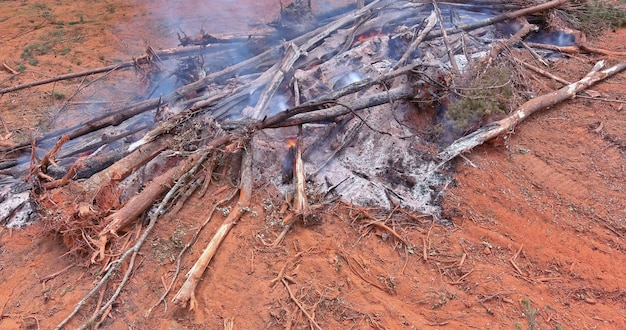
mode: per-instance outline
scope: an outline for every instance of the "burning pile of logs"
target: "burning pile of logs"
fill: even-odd
[[[160,217],[181,207],[194,191],[204,194],[217,167],[238,169],[239,196],[235,206],[186,277],[186,281],[172,301],[195,308],[194,289],[222,240],[249,206],[255,175],[263,175],[285,193],[294,193],[292,215],[285,222],[285,230],[274,243],[278,245],[296,219],[306,218],[312,209],[306,187],[309,180],[324,188],[324,195],[336,194],[348,200],[388,207],[403,206],[438,218],[431,199],[419,206],[425,187],[446,184],[440,171],[453,158],[492,138],[505,134],[534,112],[553,105],[626,68],[626,61],[603,71],[601,62],[585,77],[554,92],[527,101],[498,120],[486,121],[442,148],[409,121],[420,110],[435,112],[434,106],[413,106],[420,103],[444,104],[445,95],[454,93],[454,82],[468,72],[484,71],[503,62],[497,58],[502,51],[521,44],[523,38],[535,28],[523,17],[552,9],[568,1],[556,0],[522,9],[496,4],[486,11],[480,3],[470,4],[376,0],[322,24],[307,16],[306,28],[290,29],[303,33],[260,52],[254,39],[227,42],[203,32],[198,37],[179,36],[182,47],[168,50],[149,50],[147,54],[130,62],[86,73],[91,74],[129,67],[139,67],[183,57],[194,81],[156,97],[117,109],[69,129],[51,132],[26,144],[2,147],[3,152],[21,156],[0,163],[7,184],[2,189],[1,220],[19,226],[39,214],[49,230],[61,234],[70,251],[108,267],[102,282],[84,299],[91,297],[123,262],[129,260],[128,272],[120,287],[126,282],[139,249]],[[251,56],[218,70],[205,72],[201,60],[197,66],[190,58],[204,54],[227,55],[240,43],[255,45]],[[130,249],[117,237],[147,212],[148,226]],[[275,27],[287,30],[294,20],[285,19]],[[502,33],[497,25],[515,26],[511,34]],[[303,9],[284,8],[283,15]],[[339,155],[350,149],[355,152],[340,159]],[[0,93],[16,90],[20,86],[4,89]],[[61,326],[81,308],[81,303]],[[28,176],[27,185],[18,180]]]

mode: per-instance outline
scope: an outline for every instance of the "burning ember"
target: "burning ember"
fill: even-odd
[[[383,34],[381,30],[374,30],[360,35],[356,38],[359,42],[363,42],[371,38],[378,36],[382,36]]]
[[[282,183],[287,184],[291,183],[293,179],[296,162],[296,157],[297,139],[292,138],[287,140],[287,153],[284,159],[282,169]]]

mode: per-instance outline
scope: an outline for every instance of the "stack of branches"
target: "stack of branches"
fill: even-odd
[[[177,210],[195,190],[206,191],[218,163],[229,164],[224,158],[239,164],[239,197],[234,208],[190,271],[174,300],[178,305],[195,307],[194,290],[220,243],[249,206],[252,189],[252,148],[250,141],[255,132],[270,128],[295,126],[356,115],[361,110],[400,100],[413,100],[416,96],[418,87],[431,82],[423,76],[433,77],[448,73],[459,76],[464,69],[456,62],[455,53],[466,49],[463,35],[501,22],[554,8],[568,1],[555,0],[539,5],[499,14],[482,21],[446,28],[439,5],[434,1],[430,4],[376,0],[364,7],[253,57],[206,76],[171,93],[124,107],[72,128],[48,134],[27,144],[3,149],[2,152],[14,152],[30,146],[32,155],[28,174],[47,228],[61,235],[72,252],[89,256],[91,262],[102,264],[107,271],[98,285],[77,306],[75,310],[60,326],[69,321],[89,298],[98,291],[123,262],[129,260],[128,272],[112,299],[85,324],[90,324],[113,303],[132,270],[134,258],[157,221],[168,210]],[[294,71],[307,69],[341,55],[361,42],[359,36],[382,28],[389,40],[402,39],[406,41],[397,59],[378,74],[307,99],[301,97]],[[508,116],[479,128],[442,149],[436,159],[439,166],[485,141],[507,132],[534,112],[572,97],[585,88],[626,68],[626,61],[604,71],[599,64],[584,78],[549,94],[527,101]],[[296,142],[294,177],[296,200],[293,212],[297,216],[305,216],[309,209],[304,183],[306,177],[302,163],[302,136]],[[524,28],[503,43],[495,43],[489,55],[473,64],[482,68],[492,66],[501,50],[518,42],[532,27],[523,21]],[[415,54],[425,41],[440,46],[448,63],[416,58]],[[293,106],[281,111],[272,111],[272,98],[283,87],[293,91]],[[149,223],[134,245],[128,249],[129,237],[121,238],[147,212]],[[149,127],[138,127],[134,118],[149,111],[156,112],[162,120]],[[361,92],[375,85],[385,86],[385,92],[367,94],[347,104],[341,98]],[[42,141],[57,140],[56,144],[38,160],[35,151]],[[143,189],[129,197],[128,186],[141,178]],[[4,173],[21,174],[18,163],[4,166]],[[63,145],[82,137],[81,141],[64,149]],[[425,14],[420,16],[408,9],[419,9]],[[62,160],[71,161],[68,166],[62,166]],[[139,134],[140,138],[127,140]]]

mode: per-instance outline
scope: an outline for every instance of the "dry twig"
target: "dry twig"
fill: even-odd
[[[518,266],[515,261],[521,252],[523,247],[523,244],[522,244],[519,249],[509,260],[509,261],[515,269],[521,276],[525,276],[526,275],[522,272]]]
[[[211,220],[214,213],[217,208],[223,205],[234,198],[238,191],[239,190],[234,190],[231,195],[221,200],[214,204],[207,217],[203,223],[196,231],[187,244],[182,248],[177,257],[176,268],[175,272],[169,285],[167,285],[165,291],[154,305],[150,307],[146,313],[146,318],[150,315],[154,308],[158,306],[160,303],[165,301],[165,299],[170,292],[175,283],[177,279],[181,269],[182,257],[187,250],[195,243],[200,234],[206,226]],[[167,305],[165,305],[165,310],[167,310]],[[212,175],[209,172],[208,175]]]
[[[48,275],[41,279],[40,278],[40,282],[45,284],[48,281],[65,272],[70,269],[75,265],[73,264],[71,264],[61,270],[52,274]]]
[[[179,291],[171,301],[182,307],[189,306],[189,310],[194,310],[197,305],[195,297],[195,289],[203,274],[214,255],[215,255],[220,244],[225,238],[229,231],[247,210],[250,201],[252,189],[252,151],[249,146],[248,149],[244,150],[244,155],[242,160],[240,190],[240,195],[236,206],[226,218],[204,250],[199,258],[187,274],[186,280]]]
[[[432,0],[433,7],[438,19],[443,39],[448,55],[453,74],[459,74],[459,68],[450,45],[448,37],[441,15],[440,9],[435,0]]]
[[[295,296],[291,290],[284,276],[281,280],[288,292],[291,299],[298,307],[309,320],[314,327],[319,330],[322,330],[321,326],[315,321],[314,317],[309,314]]]

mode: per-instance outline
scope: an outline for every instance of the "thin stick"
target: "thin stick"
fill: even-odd
[[[44,277],[45,278],[40,279],[40,283],[44,283],[48,281],[65,272],[70,269],[75,265],[73,264],[71,264],[59,271]]]
[[[297,59],[301,56],[302,52],[299,47],[293,43],[289,43],[286,47],[282,61],[277,63],[272,69],[268,71],[257,79],[263,81],[268,80],[267,86],[261,95],[257,104],[250,115],[250,117],[257,119],[262,118],[265,110],[270,100],[273,96],[285,77],[285,76],[292,68]]]
[[[273,279],[270,282],[272,288],[275,287],[276,284],[284,278],[284,274],[287,267],[288,263],[286,262],[279,272],[277,276]]]
[[[20,73],[16,71],[6,64],[6,62],[3,62],[3,67],[11,73],[15,75],[15,74],[19,74]]]
[[[424,261],[428,261],[427,246],[426,238],[422,238],[423,242],[423,247],[422,251],[423,253],[423,257]]]
[[[296,304],[303,313],[309,320],[314,327],[319,330],[322,330],[321,326],[317,323],[311,315],[306,311],[302,305],[294,295],[284,277],[280,279],[286,288],[292,301]]]
[[[512,265],[514,268],[520,275],[525,276],[525,275],[518,266],[515,262],[515,261],[521,252],[523,247],[523,243],[518,250],[509,260],[509,261]]]
[[[526,43],[522,41],[521,40],[521,44],[532,56],[534,58],[539,62],[544,65],[544,66],[549,67],[549,64],[532,48]]]
[[[536,43],[530,42],[526,42],[524,43],[530,47],[544,49],[555,51],[568,54],[576,54],[580,53],[580,51],[578,47],[574,46],[558,46],[547,44]]]
[[[110,308],[117,298],[121,292],[121,291],[126,283],[130,278],[130,276],[134,268],[134,264],[138,251],[133,248],[127,251],[133,251],[131,258],[129,262],[128,269],[123,278],[121,282],[111,298],[107,302],[102,308],[92,315],[93,316],[78,329],[82,330],[85,329],[90,328],[93,323],[98,317],[102,315]]]
[[[376,220],[369,223],[365,224],[365,226],[375,226],[380,228],[388,232],[397,239],[401,242],[405,244],[405,247],[409,247],[410,245],[397,233],[391,228],[382,222],[378,220]]]
[[[600,101],[612,103],[617,103],[626,104],[626,100],[610,99],[606,98],[594,97],[582,95],[577,95],[578,98]]]
[[[0,95],[11,92],[19,90],[37,86],[50,83],[74,78],[81,77],[104,72],[116,70],[133,66],[133,61],[109,66],[85,71],[66,74],[53,77],[46,79],[28,83],[6,88],[0,90]]]
[[[608,56],[615,57],[626,57],[626,52],[613,51],[594,47],[590,46],[586,43],[582,43],[578,46],[583,50],[591,53],[595,53]]]
[[[358,271],[356,269],[352,261],[351,263],[346,253],[345,255],[341,255],[341,257],[345,260],[348,265],[348,266],[352,272],[364,281],[373,286],[384,292],[388,293],[388,291],[384,288],[373,281],[368,279],[362,274]],[[361,269],[364,269],[364,265],[363,267],[355,258],[354,261],[358,264]]]
[[[290,213],[284,218],[283,223],[284,227],[280,234],[278,236],[274,241],[274,242],[268,245],[271,247],[276,247],[282,242],[293,225],[295,217],[292,213]]]
[[[399,61],[395,64],[393,68],[394,70],[406,63],[408,59],[421,43],[428,35],[434,27],[437,22],[437,17],[435,11],[432,11],[430,15],[426,19],[426,24],[424,28],[415,39],[407,48],[407,49]]]
[[[117,64],[89,70],[61,75],[42,80],[36,81],[2,89],[0,89],[0,96],[6,93],[50,83],[100,73],[133,67],[136,65],[147,64],[151,62],[151,57],[156,56],[164,59],[177,56],[182,56],[194,54],[200,51],[205,52],[214,50],[210,45],[208,46],[200,46],[168,49],[156,51],[152,51],[152,53],[141,56],[131,61],[128,61]]]
[[[6,301],[4,302],[0,308],[0,320],[2,319],[4,315],[4,311],[7,304],[11,296],[12,295],[15,288],[16,287],[13,287],[8,295],[4,296],[6,297]]]
[[[41,172],[45,173],[48,165],[54,163],[53,158],[59,151],[64,144],[70,140],[70,137],[64,134],[57,142],[50,151],[45,154],[39,165],[34,168],[34,170],[31,170],[31,175],[35,173],[33,171],[41,170]]]
[[[450,45],[446,30],[443,23],[441,13],[436,1],[432,0],[433,7],[435,12],[437,16],[443,38],[444,44],[446,48],[449,57],[453,75],[454,74],[459,74],[459,68]]]
[[[500,42],[496,44],[492,47],[488,56],[484,58],[487,62],[487,63],[491,64],[494,59],[505,49],[518,42],[525,36],[533,30],[536,26],[528,23],[528,21],[524,18],[518,19],[523,25],[521,29],[505,41],[504,42]]]
[[[512,256],[511,260],[515,260],[518,257],[522,250],[523,246],[523,244],[521,245],[520,246],[517,252]]]
[[[66,99],[61,107],[56,111],[59,113],[63,111],[74,97],[83,90],[92,84],[100,80],[105,78],[110,75],[113,71],[114,70],[111,70],[106,72],[98,77],[90,81],[85,84],[84,83],[86,76],[83,79],[80,84],[72,94]]]
[[[172,300],[176,304],[183,307],[189,305],[189,310],[193,310],[197,307],[197,302],[195,298],[195,289],[208,265],[216,253],[219,246],[231,229],[246,211],[251,198],[252,186],[252,151],[249,145],[248,150],[244,150],[244,154],[242,162],[240,189],[240,194],[238,202],[235,208],[224,221],[206,247],[197,261],[187,274],[187,278],[181,288]]]
[[[512,57],[513,60],[534,72],[538,73],[563,84],[567,85],[571,84],[571,82],[562,78],[559,77],[547,71],[537,67],[518,59],[514,57]]]
[[[217,208],[229,201],[237,194],[238,190],[234,190],[230,196],[223,199],[214,204],[203,224],[197,230],[189,241],[181,250],[178,255],[176,269],[171,281],[170,282],[165,291],[159,299],[146,313],[146,318],[151,314],[152,310],[162,302],[163,302],[171,290],[179,274],[181,269],[182,257],[185,252],[195,243],[200,234],[212,218],[212,216]],[[165,310],[167,310],[167,305],[165,305]]]
[[[177,202],[176,203],[171,209],[169,212],[170,214],[175,215],[180,211],[186,202],[200,186],[201,185],[203,184],[203,180],[201,178],[197,178],[192,182],[183,194],[179,197]]]
[[[336,105],[320,111],[305,113],[301,113],[297,115],[291,114],[286,114],[287,119],[282,118],[279,121],[277,117],[268,118],[265,122],[261,123],[263,128],[272,128],[293,126],[301,124],[325,120],[346,114],[355,111],[361,110],[375,106],[388,103],[392,100],[398,100],[412,97],[416,94],[414,88],[409,84],[403,84],[400,86],[389,90],[389,92],[385,91],[373,94],[366,98],[358,99],[352,102],[351,107],[347,108],[342,105]]]
[[[46,189],[51,189],[59,187],[65,185],[70,182],[70,181],[75,175],[79,168],[84,167],[84,159],[79,158],[70,168],[67,172],[61,179],[55,180],[48,182],[42,183],[42,187]]]
[[[472,273],[473,273],[475,269],[473,269],[471,270],[462,276],[457,280],[453,282],[447,282],[452,285],[456,285],[461,284],[461,283],[463,280],[464,279]]]
[[[554,8],[566,3],[571,0],[554,0],[545,3],[511,12],[509,12],[480,21],[454,27],[446,30],[447,35],[459,33],[463,31],[469,31],[508,20],[512,20],[520,17]],[[442,32],[435,32],[428,37],[429,40],[442,36]]]
[[[93,314],[92,315],[93,318],[96,318],[96,314],[100,308],[101,305],[105,294],[107,289],[107,285],[105,285],[100,292],[100,296],[99,294],[98,300],[96,304],[96,309],[95,309]]]

